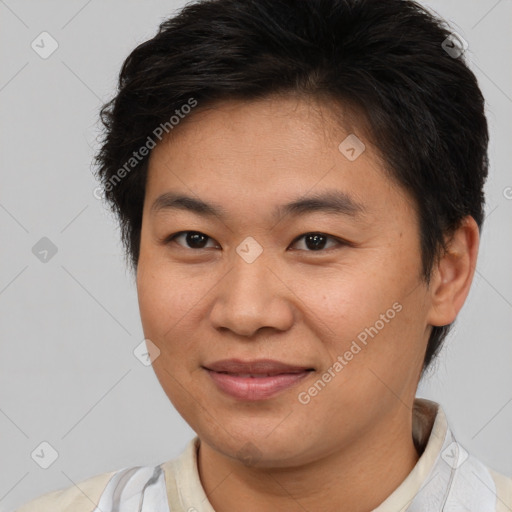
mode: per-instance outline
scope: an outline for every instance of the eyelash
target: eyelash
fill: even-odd
[[[323,237],[336,242],[337,246],[326,249],[322,248],[317,250],[305,250],[305,252],[314,253],[324,253],[334,249],[340,248],[342,246],[348,246],[352,245],[347,241],[321,232],[320,232],[308,232],[301,235],[293,240],[292,245],[296,243],[300,240],[309,235],[319,235]],[[187,231],[181,231],[176,233],[169,236],[164,239],[163,243],[167,245],[175,241],[175,239],[181,236],[186,234],[193,233],[205,236],[209,241],[214,239],[210,237],[201,232],[192,230]],[[208,249],[212,249],[207,247],[199,248],[192,248],[183,246],[179,244],[181,248],[188,249],[195,251],[198,251]]]

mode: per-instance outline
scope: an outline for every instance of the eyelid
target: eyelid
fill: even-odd
[[[292,241],[291,245],[295,245],[300,240],[309,235],[320,235],[332,241],[336,242],[337,246],[326,249],[321,249],[317,251],[298,249],[309,253],[326,253],[332,249],[336,249],[342,246],[354,246],[350,242],[341,238],[318,231],[308,231],[298,236]],[[170,235],[164,238],[161,242],[165,245],[169,244],[175,240],[179,236],[189,233],[198,233],[205,236],[209,240],[213,241],[219,245],[215,239],[202,232],[194,230],[183,230]],[[197,252],[206,249],[212,249],[207,247],[197,249],[191,248],[178,244],[182,248]]]
[[[167,245],[174,241],[179,236],[190,233],[195,233],[203,235],[209,240],[215,241],[219,245],[215,240],[215,239],[204,233],[199,231],[193,230],[183,230],[170,235],[165,237],[160,241],[165,245]],[[195,249],[184,246],[180,244],[176,244],[184,249],[188,249],[197,252],[206,248]]]
[[[300,235],[293,240],[291,244],[292,245],[296,244],[300,240],[309,235],[320,235],[331,241],[336,242],[336,246],[325,249],[321,249],[317,251],[311,250],[303,250],[303,252],[312,253],[312,254],[319,253],[325,253],[333,249],[336,249],[342,246],[352,245],[349,242],[343,239],[323,232],[317,231],[310,231]]]

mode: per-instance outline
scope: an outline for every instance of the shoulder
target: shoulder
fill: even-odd
[[[97,475],[64,489],[47,493],[26,503],[13,512],[62,512],[71,510],[74,512],[91,512],[95,509],[101,495],[109,481],[117,471],[110,472]]]
[[[490,468],[487,468],[494,482],[496,487],[497,503],[496,512],[509,512],[512,508],[512,477],[508,477],[502,474],[497,472]]]
[[[126,467],[113,471],[100,474],[79,482],[67,488],[50,492],[28,502],[11,512],[107,512],[113,510],[138,510],[137,505],[141,493],[144,493],[144,503],[149,504],[149,510],[157,510],[151,504],[167,504],[169,499],[172,506],[171,510],[178,510],[182,508],[180,503],[181,493],[177,480],[186,486],[194,485],[193,492],[200,488],[199,477],[195,468],[195,437],[189,444],[186,450],[178,457],[156,465]],[[182,472],[191,473],[190,477],[185,478]]]

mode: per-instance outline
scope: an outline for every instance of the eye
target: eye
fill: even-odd
[[[320,252],[325,249],[329,240],[333,246],[326,248],[329,249],[338,246],[349,245],[347,242],[332,236],[322,233],[313,232],[309,233],[306,233],[296,238],[291,245],[295,245],[303,238],[306,249],[299,249],[302,250],[306,250],[306,252]],[[166,238],[165,241],[166,244],[176,241],[179,245],[185,248],[200,250],[208,248],[207,245],[208,240],[214,241],[213,239],[203,233],[196,231],[181,231]],[[184,244],[177,241],[180,239],[184,240]]]
[[[195,231],[183,231],[167,237],[165,242],[169,243],[184,237],[186,244],[188,244],[188,248],[195,249],[203,249],[207,248],[206,245],[208,239],[213,240],[209,237],[203,233]],[[178,245],[182,245],[180,242]]]
[[[347,245],[347,243],[342,241],[342,240],[323,233],[311,232],[313,233],[306,233],[295,239],[292,245],[295,245],[299,240],[304,239],[304,244],[308,250],[306,252],[315,252],[322,251],[325,247],[328,240],[334,243],[334,247],[338,246],[343,245]],[[326,247],[328,249],[333,247]]]

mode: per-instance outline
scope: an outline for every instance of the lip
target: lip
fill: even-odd
[[[223,372],[235,374],[267,374],[276,375],[286,373],[292,373],[301,372],[305,370],[314,369],[308,366],[292,365],[272,359],[263,359],[244,361],[240,359],[225,359],[204,365],[205,368],[217,372]]]
[[[293,365],[274,360],[266,359],[247,361],[236,359],[220,360],[203,366],[219,390],[237,399],[253,401],[268,399],[291,387],[309,375],[314,369],[310,367]]]

